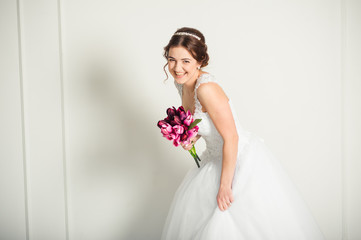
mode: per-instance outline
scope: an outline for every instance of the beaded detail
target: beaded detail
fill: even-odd
[[[177,32],[173,35],[186,35],[191,36],[199,40],[200,40],[202,39],[198,36],[197,35],[186,32]]]

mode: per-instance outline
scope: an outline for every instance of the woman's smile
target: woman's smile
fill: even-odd
[[[176,73],[176,78],[183,78],[181,77],[185,76],[186,73],[177,73],[176,71],[175,75]]]

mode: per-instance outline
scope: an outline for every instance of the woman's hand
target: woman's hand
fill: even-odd
[[[187,144],[180,143],[180,144],[185,150],[189,151],[195,143],[201,136],[197,134],[197,135],[191,138],[190,141],[191,139],[191,144],[185,145]]]
[[[221,211],[225,211],[226,210],[230,207],[232,202],[233,202],[233,195],[231,187],[228,187],[220,186],[217,197],[217,200],[218,206]]]

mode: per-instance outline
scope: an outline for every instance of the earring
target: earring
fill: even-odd
[[[201,66],[197,67],[198,71],[201,67],[199,67]]]

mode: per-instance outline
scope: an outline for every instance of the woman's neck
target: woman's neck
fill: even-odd
[[[202,73],[204,73],[204,72],[200,70],[199,69],[197,73],[196,71],[194,78],[191,80],[190,80],[183,84],[183,89],[184,87],[187,92],[193,92],[198,78],[199,78]]]

